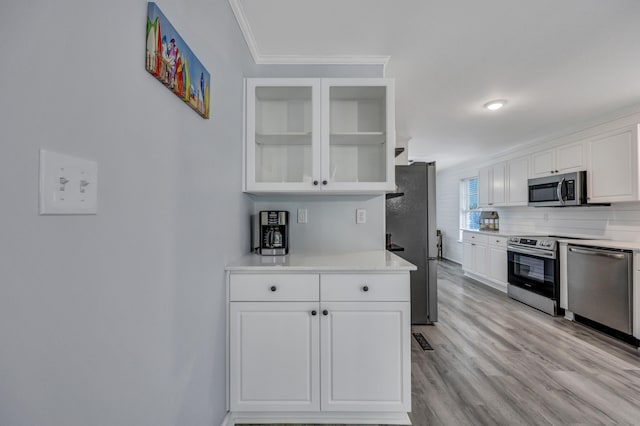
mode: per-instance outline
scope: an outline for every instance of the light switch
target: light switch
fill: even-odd
[[[367,213],[366,209],[357,209],[356,212],[356,224],[365,224],[367,220],[367,216],[366,213]]]
[[[97,162],[48,151],[40,150],[40,214],[97,214]]]

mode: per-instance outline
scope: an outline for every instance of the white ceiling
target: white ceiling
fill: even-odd
[[[640,0],[230,0],[257,62],[339,62],[364,63],[388,61],[385,74],[396,79],[396,105],[397,135],[411,137],[409,158],[439,162],[441,168],[549,135],[578,129],[616,111],[629,110],[640,103]],[[481,108],[486,101],[497,98],[508,99],[508,105],[497,113]]]

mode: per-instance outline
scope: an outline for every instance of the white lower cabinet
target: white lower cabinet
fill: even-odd
[[[319,386],[319,319],[317,302],[238,302],[230,304],[230,376],[234,379],[230,381],[231,411],[257,410],[262,411],[316,411],[320,409]]]
[[[404,349],[410,345],[407,329],[410,316],[409,302],[331,302],[322,304],[323,316],[321,323],[321,387],[322,391],[321,408],[326,411],[381,411],[404,412],[410,411],[410,396],[406,393],[407,385],[410,381],[410,352]]]
[[[410,312],[409,273],[369,273],[249,274],[231,273],[229,282],[229,410],[242,418],[243,413],[256,422],[285,422],[294,413],[299,413],[296,422],[309,423],[323,423],[323,414],[340,423],[358,421],[364,423],[404,420],[411,409]],[[296,280],[300,282],[300,289],[295,286]]]
[[[465,231],[463,234],[463,268],[465,274],[483,283],[500,290],[506,292],[508,280],[508,265],[506,245],[507,245],[507,238],[503,236],[483,234],[475,232],[469,232]]]

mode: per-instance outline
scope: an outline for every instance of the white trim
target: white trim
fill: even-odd
[[[264,55],[258,54],[256,61],[257,64],[322,64],[337,65],[344,64],[367,65],[382,65],[386,67],[390,59],[390,56],[378,55]],[[238,0],[229,0],[233,2]]]
[[[249,22],[241,4],[241,0],[228,0],[253,59],[256,64],[266,65],[275,64],[285,64],[290,65],[294,64],[315,65],[321,64],[330,65],[383,65],[383,77],[386,73],[386,67],[391,57],[383,55],[264,55],[259,52],[257,44]]]
[[[255,62],[258,63],[259,55],[256,42],[250,26],[245,14],[242,6],[239,0],[228,0],[246,42],[249,50]]]
[[[233,412],[229,414],[234,422],[230,424],[241,424],[245,423],[256,424],[265,423],[270,424],[274,423],[297,424],[370,424],[403,425],[412,425],[411,421],[406,413],[386,412],[377,413],[365,412],[310,412],[306,413],[278,412]],[[226,426],[223,422],[222,426]]]
[[[223,419],[220,426],[234,426],[235,424],[235,417],[232,412],[227,412],[226,416]]]
[[[464,275],[468,277],[473,279],[479,283],[507,294],[507,283],[498,282],[487,277],[480,275],[474,273],[469,271],[464,271]]]

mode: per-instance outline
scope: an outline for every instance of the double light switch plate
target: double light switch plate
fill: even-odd
[[[40,214],[44,215],[51,214],[97,214],[97,162],[44,150],[40,150]]]

